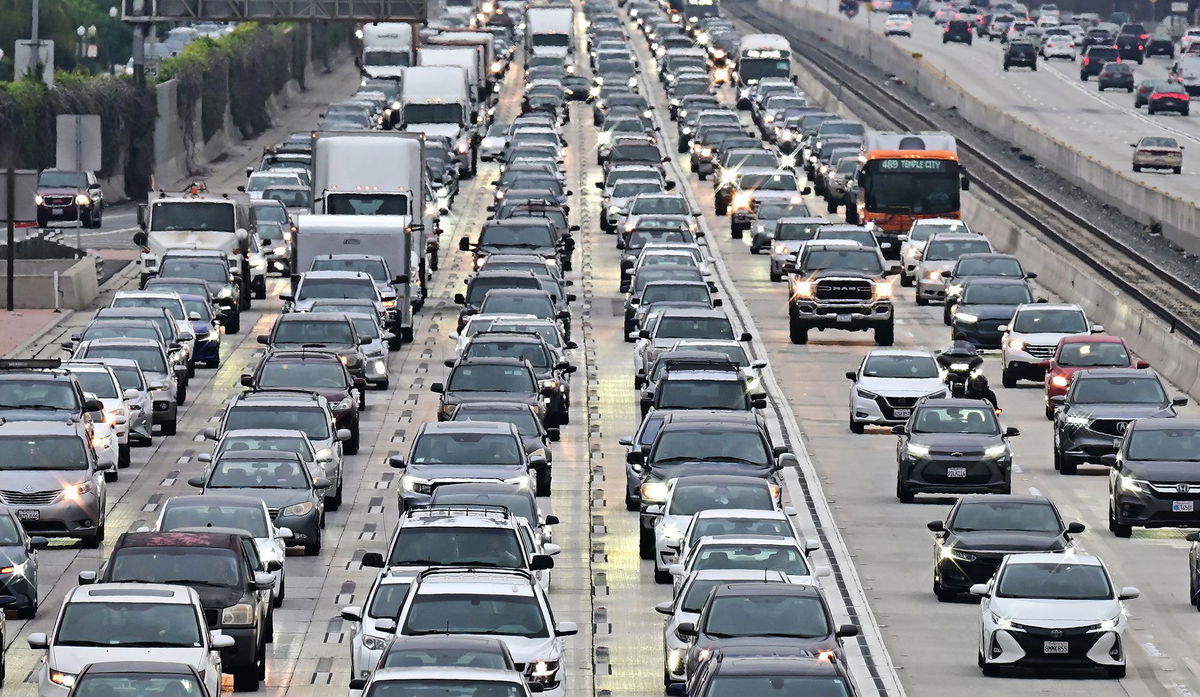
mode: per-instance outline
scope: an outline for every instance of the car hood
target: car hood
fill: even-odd
[[[1086,405],[1071,405],[1071,413],[1096,419],[1100,418],[1111,419],[1160,418],[1169,418],[1175,416],[1175,412],[1170,406],[1160,405],[1103,404],[1088,404]]]
[[[952,269],[958,263],[955,258],[950,260],[922,260],[919,267],[922,272],[927,273],[935,271],[947,271]]]
[[[1064,547],[1064,538],[1060,532],[1005,531],[989,530],[956,532],[953,548],[973,551],[1052,552],[1061,551]]]
[[[1067,627],[1083,623],[1096,623],[1115,617],[1120,611],[1120,603],[1114,599],[1096,600],[1061,600],[993,597],[990,610],[997,615],[1022,624],[1052,627]]]
[[[960,304],[957,311],[962,312],[966,312],[975,315],[981,319],[992,320],[1008,320],[1012,318],[1016,305],[986,304]]]
[[[859,279],[873,280],[875,276],[866,272],[853,270],[833,269],[824,269],[806,274],[802,274],[808,280],[814,281],[826,278],[836,278]]]
[[[909,442],[922,444],[939,451],[956,451],[971,452],[978,451],[1000,442],[1002,438],[998,435],[953,433],[949,434],[935,433],[913,433]]]
[[[0,546],[0,567],[15,566],[22,564],[30,558],[21,546]]]
[[[1027,334],[1019,332],[1010,331],[1008,336],[1021,338],[1027,344],[1040,345],[1044,345],[1053,347],[1057,346],[1059,340],[1065,337],[1078,335],[1074,332],[1066,333],[1043,333]]]
[[[740,475],[767,478],[775,471],[771,465],[756,465],[734,461],[721,462],[709,461],[681,461],[677,462],[651,464],[649,472],[650,478],[655,480],[664,481],[675,477],[712,474],[727,475]]]
[[[7,421],[56,421],[60,422],[69,417],[77,416],[78,412],[71,410],[27,409],[0,409],[0,419]]]
[[[224,496],[244,496],[261,499],[268,508],[279,509],[294,504],[312,500],[309,490],[299,489],[236,488],[213,488],[205,489],[205,493],[211,493]]]
[[[107,662],[144,661],[180,663],[189,665],[203,671],[207,662],[207,650],[203,648],[145,647],[99,647],[53,646],[48,653],[48,664],[56,670],[68,673],[77,674],[89,664]]]
[[[90,471],[81,469],[55,470],[35,471],[25,470],[14,472],[0,472],[0,489],[29,492],[61,490],[66,483],[77,483],[86,481],[90,479]]]
[[[236,235],[231,232],[223,231],[151,231],[149,235],[148,243],[152,252],[158,255],[162,255],[168,250],[182,249],[203,250],[217,250],[229,253],[237,247],[238,240]]]
[[[406,468],[405,473],[414,477],[430,480],[501,480],[523,476],[527,471],[526,467],[520,464],[514,465],[451,464],[411,464]]]
[[[557,249],[552,246],[541,246],[537,247],[519,246],[497,245],[484,245],[476,248],[475,253],[480,256],[505,253],[514,254],[523,254],[536,255],[548,258],[552,258],[557,256]]]
[[[815,651],[836,649],[837,641],[831,636],[810,639],[804,638],[773,636],[717,638],[701,636],[696,641],[694,645],[698,648],[711,648],[740,653],[779,650],[808,650]]]
[[[37,187],[36,193],[44,196],[49,195],[51,196],[72,195],[87,191],[85,189],[74,187]]]
[[[872,377],[863,376],[858,379],[857,386],[865,390],[885,396],[923,396],[944,390],[945,385],[940,377],[922,378],[894,378]]]
[[[1151,481],[1175,483],[1180,482],[1200,482],[1200,462],[1192,461],[1158,461],[1150,462],[1125,460],[1123,464],[1123,473],[1136,479],[1143,479]]]
[[[412,132],[422,133],[428,136],[447,136],[453,141],[457,140],[461,132],[461,127],[456,124],[426,123],[419,124],[410,124],[405,127],[405,131]]]
[[[459,404],[473,402],[485,402],[508,401],[526,404],[538,404],[539,395],[532,393],[521,393],[490,391],[456,391],[445,393],[444,398],[445,403],[454,404]]]

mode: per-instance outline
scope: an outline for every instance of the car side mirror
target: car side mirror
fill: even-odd
[[[799,461],[796,455],[790,452],[779,455],[776,462],[776,468],[778,469],[799,468]]]
[[[202,432],[203,438],[210,440],[218,440],[218,433],[216,427],[206,427]]]
[[[1100,461],[1101,464],[1109,467],[1117,467],[1119,463],[1118,464],[1118,459],[1116,454],[1111,453],[1102,455],[1101,454]]]
[[[846,371],[845,376],[848,380],[853,381],[857,380],[857,375],[856,371]]]
[[[377,630],[387,633],[393,633],[396,631],[397,627],[396,621],[392,619],[379,619],[375,621],[375,626]]]
[[[686,622],[677,625],[676,631],[680,636],[691,637],[696,637],[698,633],[694,622]]]
[[[673,614],[673,601],[667,601],[655,605],[654,610],[660,614],[667,615]]]
[[[574,341],[566,341],[563,346],[564,349],[569,350],[578,349],[578,344]]]
[[[211,463],[212,459],[212,454],[208,453],[201,453],[197,455],[197,461],[207,463]]]
[[[368,568],[385,568],[385,563],[381,554],[377,552],[367,552],[363,554],[361,561],[361,566]]]
[[[465,295],[461,293],[456,293],[453,298],[454,304],[461,305],[466,305]]]
[[[275,581],[273,577],[270,573],[257,572],[254,575],[252,586],[254,590],[261,590],[259,591],[271,590],[275,585]],[[278,560],[271,560],[278,564],[279,564]]]
[[[1009,325],[1006,324],[1002,324],[997,327],[997,331],[1004,333],[1009,331]]]
[[[1189,399],[1186,397],[1176,397],[1171,400],[1172,406],[1180,407],[1185,406],[1189,403]]]
[[[349,681],[349,690],[364,690],[368,683],[368,679],[364,678],[354,678]]]
[[[459,251],[470,251],[470,243],[468,237],[462,237],[459,242]]]
[[[367,386],[367,382],[365,378],[359,377],[354,377],[352,380],[352,386],[356,389],[362,389]]]
[[[664,506],[661,504],[650,504],[645,507],[644,512],[647,515],[654,516],[658,516],[663,514],[664,510]]]
[[[329,488],[332,486],[332,481],[324,477],[318,477],[313,480],[312,485],[314,489],[321,490]]]
[[[645,454],[639,450],[631,450],[626,455],[626,461],[628,464],[639,465],[644,464],[645,460]]]
[[[279,293],[279,299],[285,302],[290,302],[294,301],[294,295],[291,293]]]
[[[649,330],[642,329],[637,332],[637,338],[642,339],[651,339]]]
[[[29,548],[32,550],[38,550],[46,548],[48,546],[49,542],[48,538],[40,536],[31,536],[29,539]]]
[[[1136,587],[1129,586],[1125,587],[1122,587],[1119,596],[1119,600],[1131,600],[1140,597],[1140,592]]]
[[[595,184],[595,188],[602,190],[603,190],[604,186],[604,185],[603,181],[597,181]]]
[[[1021,432],[1019,428],[1010,426],[1005,429],[1004,435],[1007,437],[1011,437],[1020,436]]]
[[[189,486],[196,488],[203,488],[206,483],[205,479],[202,477],[192,477],[187,480]]]
[[[243,374],[240,378],[240,384],[245,387],[254,387],[254,380],[253,375],[247,374]]]
[[[294,538],[294,532],[290,528],[286,527],[276,528],[275,538],[282,540],[286,540]]]
[[[973,584],[969,589],[969,593],[974,596],[985,597],[989,595],[989,589],[988,584],[981,583],[979,584]]]
[[[1143,360],[1137,360],[1135,366],[1139,369],[1146,369],[1150,368],[1150,362]]]
[[[1055,395],[1047,398],[1051,405],[1057,406],[1061,406],[1065,405],[1066,401],[1065,395]]]
[[[891,433],[898,435],[904,435],[907,433],[907,429],[906,425],[902,424],[900,425],[892,426]]]
[[[1028,280],[1032,280],[1037,278],[1038,274],[1035,272],[1030,272],[1025,274],[1025,278]]]
[[[351,438],[351,433],[349,429],[343,429],[337,429],[335,433],[335,439],[338,441],[349,441]]]
[[[1100,324],[1091,324],[1091,333],[1102,333],[1105,331],[1105,327]]]
[[[82,412],[86,413],[90,412],[103,411],[104,407],[103,402],[98,399],[93,398],[91,399],[85,399],[82,404]]]
[[[27,635],[27,643],[31,649],[48,649],[48,638],[46,633],[40,632],[37,632]]]
[[[258,344],[266,345],[270,345],[270,339],[269,335],[259,335],[255,338]]]
[[[1200,542],[1200,532],[1191,532],[1193,533],[1188,533],[1185,537],[1186,540],[1190,542]]]
[[[751,407],[755,409],[765,409],[767,406],[767,401],[765,397],[761,398],[755,398],[751,400]]]
[[[1071,522],[1067,527],[1066,532],[1070,534],[1080,534],[1085,531],[1086,527],[1083,523],[1079,522]]]
[[[77,574],[77,579],[78,585],[90,585],[95,583],[97,579],[97,571],[82,571]]]
[[[561,622],[556,625],[555,633],[557,637],[575,636],[578,632],[578,627],[576,623],[572,622]]]
[[[838,638],[847,638],[857,636],[859,633],[859,626],[852,624],[841,624],[834,635]]]
[[[529,568],[532,571],[548,570],[554,568],[554,561],[552,557],[547,554],[536,554],[531,558]]]
[[[743,332],[739,337],[739,342],[750,342],[752,339],[752,335],[748,332]]]
[[[438,382],[430,384],[430,392],[437,393],[441,394],[445,392],[445,388],[443,383]]]

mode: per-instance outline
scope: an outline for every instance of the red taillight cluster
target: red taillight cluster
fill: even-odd
[[[1085,56],[1083,60],[1083,65],[1086,66],[1090,64],[1090,57],[1086,56]]]
[[[1168,98],[1177,99],[1186,101],[1189,100],[1189,96],[1187,94],[1179,93],[1159,93],[1155,94],[1152,94],[1151,99]]]

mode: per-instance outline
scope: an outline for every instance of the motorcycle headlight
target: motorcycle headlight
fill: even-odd
[[[959,311],[954,313],[954,318],[958,321],[968,324],[973,324],[978,322],[979,318],[977,315]]]
[[[911,457],[922,458],[929,454],[930,448],[927,446],[911,442],[906,445],[906,451]]]
[[[641,496],[644,501],[651,503],[659,503],[664,502],[667,494],[667,485],[662,482],[647,482],[642,485],[640,489]]]
[[[305,501],[305,502],[289,505],[281,510],[280,515],[285,516],[298,516],[307,514],[315,509],[315,505],[310,501]]]
[[[1003,444],[996,445],[990,446],[984,450],[984,458],[997,458],[1006,454],[1008,449],[1007,445]]]
[[[967,363],[963,363],[952,363],[949,368],[954,371],[967,371],[971,366]]]
[[[255,622],[255,609],[254,605],[247,603],[241,603],[222,609],[221,624],[228,626],[242,626],[253,625]]]

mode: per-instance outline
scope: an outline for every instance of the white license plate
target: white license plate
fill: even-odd
[[[946,471],[946,476],[952,478],[965,478],[967,475],[967,468],[963,467],[948,467]]]
[[[1195,511],[1195,501],[1174,501],[1172,504],[1172,511],[1178,513],[1191,513]]]
[[[52,208],[51,210],[52,214],[56,215],[60,215],[64,213],[64,208]]]
[[[910,409],[894,409],[894,416],[897,418],[908,418],[911,414],[912,410]]]
[[[836,321],[840,323],[847,323],[851,322],[851,314],[837,314],[836,317]]]
[[[24,521],[40,521],[40,510],[17,510],[16,514],[18,519]]]
[[[1045,654],[1067,654],[1069,651],[1069,642],[1063,641],[1045,641],[1043,648]]]

